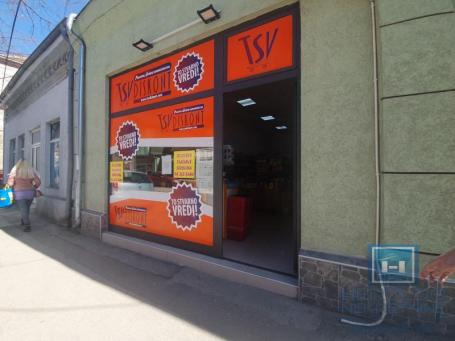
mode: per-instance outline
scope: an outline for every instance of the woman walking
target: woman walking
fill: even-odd
[[[30,207],[36,194],[37,189],[41,183],[40,177],[31,165],[26,160],[20,160],[12,169],[9,175],[7,183],[13,188],[14,198],[18,205],[21,213],[21,223],[24,227],[24,231],[27,232],[31,231],[30,214]]]

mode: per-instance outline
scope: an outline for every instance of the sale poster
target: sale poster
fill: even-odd
[[[123,182],[123,177],[124,173],[123,166],[123,161],[111,161],[110,164],[110,181],[111,183],[116,182]]]
[[[181,179],[195,179],[195,160],[196,154],[195,150],[186,150],[184,151],[174,151],[174,178]]]

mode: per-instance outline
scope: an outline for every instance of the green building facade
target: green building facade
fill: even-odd
[[[369,291],[364,303],[379,292],[379,287],[367,286],[368,246],[376,241],[375,104],[378,110],[380,189],[380,222],[379,235],[381,243],[419,245],[421,264],[455,246],[455,67],[455,0],[375,0],[372,13],[371,2],[366,0],[303,0],[299,1],[257,0],[212,1],[214,7],[221,10],[221,18],[207,25],[200,23],[160,41],[150,51],[142,52],[132,47],[132,43],[140,38],[151,40],[195,20],[195,11],[209,4],[201,0],[181,1],[140,0],[130,1],[91,1],[76,19],[73,29],[84,39],[87,46],[86,60],[85,145],[82,196],[82,231],[100,237],[108,226],[109,77],[274,11],[290,6],[297,6],[300,19],[300,88],[300,215],[297,288],[299,298],[337,311],[376,318],[378,311],[354,312],[352,298],[346,298],[346,290],[357,286]],[[426,314],[415,309],[389,311],[388,320],[392,322],[429,326],[447,332],[455,325],[454,290],[449,282],[443,294],[447,299],[444,306],[436,306],[436,296],[427,298],[435,312],[440,309],[444,316],[437,320],[425,319]],[[374,32],[377,39],[376,45],[378,98],[375,103]],[[423,287],[411,294],[406,289],[397,296],[413,299],[427,287]]]

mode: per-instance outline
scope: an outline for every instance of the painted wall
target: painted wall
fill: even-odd
[[[373,102],[372,32],[369,1],[360,0],[332,1],[328,0],[301,1],[302,33],[301,51],[302,55],[302,125],[301,129],[302,153],[302,211],[301,244],[303,248],[347,255],[366,256],[367,244],[374,241],[375,191]]]
[[[301,244],[303,248],[349,255],[366,256],[367,244],[375,241],[375,197],[372,32],[369,0],[301,0],[302,38],[301,42],[302,64],[301,95],[302,131],[302,213]],[[381,169],[385,172],[383,186],[382,239],[386,242],[419,242],[424,251],[439,252],[453,243],[453,210],[455,179],[453,174],[432,174],[454,172],[454,140],[450,132],[454,126],[453,105],[455,101],[451,89],[455,89],[453,0],[377,0],[379,42],[381,107]],[[206,5],[204,1],[155,1],[138,0],[117,2],[93,1],[75,23],[75,30],[82,34],[87,44],[87,102],[86,143],[90,152],[85,154],[84,208],[105,214],[107,205],[107,163],[108,99],[107,76],[141,63],[292,2],[274,0],[214,1],[214,6],[223,10],[222,19],[208,26],[200,24],[158,43],[151,51],[143,53],[131,47],[131,43],[140,39],[151,40],[195,19],[195,10]],[[417,172],[422,174],[394,174],[399,172]]]
[[[434,253],[440,253],[455,246],[455,134],[455,16],[455,0],[435,0],[431,1],[417,0],[378,0],[379,52],[381,63],[381,152],[383,177],[383,221],[382,240],[386,242],[419,244],[422,251]]]
[[[367,243],[374,238],[374,171],[373,146],[371,21],[368,2],[363,0],[352,0],[337,2],[326,0],[301,0],[302,34],[302,61],[303,65],[302,90],[302,247],[346,254],[365,255]],[[84,208],[100,212],[106,212],[106,171],[107,158],[106,147],[108,121],[106,76],[153,58],[289,3],[281,1],[230,1],[228,7],[224,1],[214,1],[215,8],[222,9],[222,19],[209,26],[201,24],[158,43],[149,53],[143,53],[131,47],[131,43],[141,38],[150,40],[195,19],[195,10],[207,4],[202,1],[137,1],[133,4],[119,1],[112,3],[95,1],[86,9],[75,24],[75,30],[81,33],[89,47],[87,51],[87,107],[86,140],[90,153],[86,153],[85,174],[85,197]],[[115,23],[115,44],[112,43],[112,23]],[[146,18],[142,13],[150,13]]]
[[[39,89],[41,95],[30,102],[26,100],[19,107],[9,106],[6,111],[5,130],[5,141],[6,145],[4,165],[7,169],[10,161],[9,144],[10,139],[16,139],[16,156],[18,148],[18,143],[17,139],[20,135],[24,135],[25,139],[24,157],[31,162],[31,131],[39,127],[41,142],[39,160],[39,170],[42,181],[41,189],[44,195],[36,200],[36,210],[41,214],[49,217],[60,223],[65,224],[67,218],[65,210],[65,204],[67,192],[66,176],[68,169],[68,119],[68,78],[61,79],[62,75],[53,75],[50,80],[51,87]],[[59,53],[67,48],[67,43],[59,37],[49,48],[46,52],[37,59],[34,64],[30,66],[9,94],[13,98],[27,87],[35,72],[51,60],[55,60],[55,51]],[[60,158],[59,162],[60,172],[60,183],[58,188],[50,188],[50,136],[49,123],[56,121],[60,119]]]
[[[5,124],[5,141],[8,147],[10,140],[24,134],[25,138],[25,158],[31,161],[31,131],[39,127],[41,138],[41,148],[39,158],[39,166],[41,178],[43,183],[41,187],[44,197],[37,199],[37,211],[41,214],[45,215],[63,223],[65,219],[66,183],[66,178],[68,161],[67,144],[67,105],[68,79],[66,78],[47,92],[46,94],[17,114],[8,119]],[[56,120],[60,120],[60,184],[58,189],[49,187],[49,159],[50,151],[49,146],[50,134],[48,124]],[[7,147],[5,150],[5,164],[8,164],[9,158],[9,151]]]

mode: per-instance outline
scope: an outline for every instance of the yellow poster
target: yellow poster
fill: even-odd
[[[111,161],[110,164],[110,181],[111,183],[116,182],[123,182],[123,173],[124,175],[123,166],[123,161]]]
[[[195,150],[186,150],[184,151],[174,151],[174,165],[173,169],[174,173],[174,178],[183,179],[195,179],[195,154],[196,156]]]

